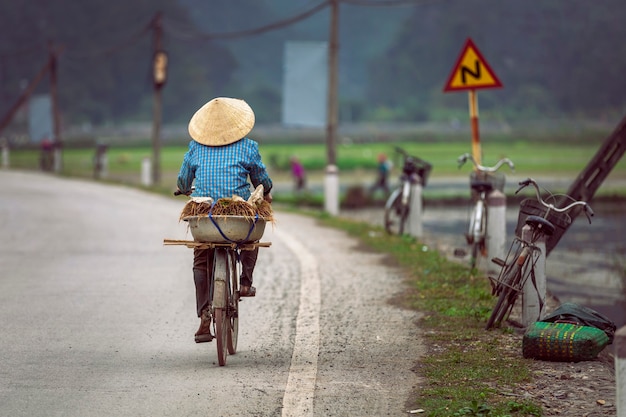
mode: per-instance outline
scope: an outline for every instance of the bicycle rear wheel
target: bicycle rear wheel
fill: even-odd
[[[389,234],[402,235],[404,232],[408,215],[408,206],[402,203],[402,188],[398,188],[392,192],[385,206],[385,229]]]
[[[233,355],[237,352],[238,332],[238,321],[239,298],[238,285],[239,275],[237,267],[237,259],[235,251],[229,251],[229,261],[230,287],[228,293],[230,299],[228,311],[228,323],[227,346],[229,354]]]
[[[505,265],[501,273],[496,287],[494,290],[498,296],[498,300],[492,311],[486,326],[487,330],[500,325],[509,315],[514,305],[517,298],[522,277],[523,269],[528,253],[525,247],[520,245],[518,249],[510,259],[513,259],[510,263]]]

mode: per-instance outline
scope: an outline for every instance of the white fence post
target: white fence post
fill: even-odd
[[[418,182],[411,185],[411,198],[409,202],[409,208],[410,206],[408,221],[408,234],[417,238],[421,238],[423,234],[422,219],[422,211],[423,207],[422,194],[422,185]]]
[[[150,157],[144,157],[142,161],[141,170],[141,181],[142,185],[148,187],[152,185],[152,162]]]
[[[493,190],[487,197],[487,225],[486,230],[487,234],[486,238],[487,254],[487,265],[486,269],[488,274],[497,274],[499,270],[498,266],[490,260],[495,257],[504,259],[505,255],[506,231],[506,197],[504,193],[498,190]]]
[[[53,153],[53,171],[57,174],[61,172],[62,168],[62,159],[63,155],[61,147],[57,144],[54,148]]]
[[[626,417],[626,326],[622,326],[616,333],[614,337],[615,351],[615,361],[616,401],[617,417]]]
[[[326,169],[324,183],[324,205],[325,211],[331,215],[335,216],[339,214],[339,185],[338,168],[334,165],[328,165]]]
[[[540,250],[535,267],[535,282],[532,281],[532,277],[528,271],[524,270],[523,274],[528,277],[523,288],[522,313],[522,325],[525,327],[539,320],[542,313],[542,306],[545,306],[546,296],[546,277],[545,273],[546,253],[545,237],[541,237],[534,243]],[[522,240],[526,241],[530,241],[532,230],[527,224],[522,229]],[[530,258],[528,269],[533,260]],[[535,256],[532,253],[527,256]]]
[[[5,142],[7,141],[2,141],[1,145],[0,146],[2,149],[2,168],[7,169],[9,168],[10,164],[10,152],[8,143]]]

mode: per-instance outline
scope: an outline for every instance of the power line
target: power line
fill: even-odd
[[[284,20],[279,21],[260,27],[236,32],[218,33],[210,33],[206,34],[196,33],[186,33],[166,23],[168,33],[183,40],[214,40],[235,39],[259,34],[288,26],[305,19],[309,17],[330,5],[330,1],[327,0],[304,12]]]
[[[378,7],[399,6],[411,6],[429,4],[440,2],[440,0],[393,0],[381,1],[359,0],[339,0],[341,3],[360,6]]]
[[[114,45],[101,48],[96,50],[92,49],[88,51],[72,51],[71,55],[73,59],[85,58],[99,56],[109,56],[123,49],[125,49],[137,43],[145,34],[150,32],[153,28],[154,22],[154,16],[148,23],[136,32],[123,40]]]

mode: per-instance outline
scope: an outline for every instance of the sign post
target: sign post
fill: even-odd
[[[477,163],[481,165],[482,153],[480,146],[478,104],[476,90],[487,88],[498,88],[503,86],[471,39],[468,38],[447,81],[444,92],[468,90],[469,96],[469,109],[472,132],[472,156]]]

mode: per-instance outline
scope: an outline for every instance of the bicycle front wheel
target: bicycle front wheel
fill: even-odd
[[[402,235],[404,232],[408,215],[408,206],[402,202],[402,188],[398,188],[391,194],[385,206],[385,230],[390,234]]]
[[[471,240],[472,247],[471,248],[471,254],[470,263],[472,269],[476,268],[480,256],[482,256],[485,248],[486,222],[486,209],[483,200],[478,200],[472,212],[472,216],[470,220],[470,224],[468,236],[468,240]]]
[[[227,250],[219,248],[215,250],[214,267],[213,299],[214,315],[214,321],[218,362],[220,366],[225,366],[228,353],[228,334],[229,324],[228,313],[229,303],[228,290],[230,277],[228,273],[229,267]]]
[[[229,263],[230,287],[228,293],[230,299],[228,311],[228,323],[227,346],[229,354],[234,355],[237,349],[238,333],[238,322],[239,298],[238,285],[239,275],[237,265],[237,259],[235,251],[229,251]]]
[[[228,353],[227,351],[228,319],[227,309],[223,308],[216,308],[214,313],[215,321],[215,326],[217,345],[218,362],[220,366],[225,366]]]

